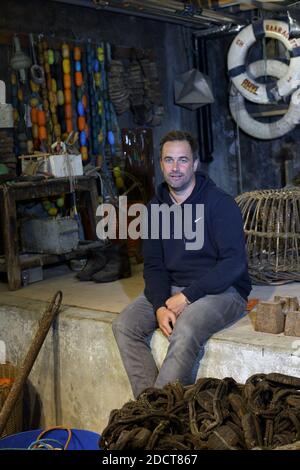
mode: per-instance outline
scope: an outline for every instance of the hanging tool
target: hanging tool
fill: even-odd
[[[31,50],[33,60],[33,64],[30,69],[31,77],[33,82],[38,85],[43,83],[45,79],[44,72],[43,68],[42,67],[38,65],[36,57],[34,41],[34,38],[32,33],[30,33],[29,36],[30,40]]]

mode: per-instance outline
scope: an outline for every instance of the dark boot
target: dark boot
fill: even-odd
[[[81,281],[88,281],[92,280],[92,276],[99,271],[104,268],[107,262],[107,258],[103,249],[97,249],[95,250],[90,250],[88,253],[88,260],[86,266],[80,272],[76,274],[76,277]]]
[[[92,279],[96,282],[110,282],[114,281],[118,279],[129,277],[131,276],[131,269],[129,257],[127,251],[127,247],[126,243],[122,244],[115,244],[110,246],[106,248],[105,253],[108,260],[104,268],[92,276]]]
[[[118,280],[120,278],[121,260],[113,259],[109,261],[108,261],[104,268],[98,272],[93,275],[92,278],[93,281],[99,283],[110,282]]]

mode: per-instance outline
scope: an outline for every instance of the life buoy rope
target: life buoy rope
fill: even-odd
[[[228,54],[228,72],[232,82],[240,93],[246,98],[252,102],[266,104],[277,102],[283,97],[291,94],[300,86],[300,39],[296,38],[289,38],[289,27],[287,23],[280,21],[270,19],[268,20],[260,20],[244,28],[235,38],[230,47]],[[282,42],[290,54],[290,59],[289,66],[284,76],[279,78],[275,84],[262,84],[253,79],[247,70],[246,65],[247,54],[249,49],[257,40],[263,37],[268,37],[276,39]]]
[[[289,108],[285,115],[280,119],[271,123],[265,123],[258,121],[251,117],[246,108],[244,98],[235,87],[233,84],[230,91],[229,105],[232,116],[242,130],[246,133],[256,138],[266,140],[280,137],[293,129],[300,120],[300,89],[296,90],[291,97]],[[265,75],[271,76],[280,79],[286,75],[288,67],[285,63],[275,60],[261,60],[253,63],[249,66],[249,72],[256,78]]]

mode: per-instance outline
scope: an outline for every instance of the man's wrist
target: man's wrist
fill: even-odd
[[[188,298],[187,298],[185,294],[181,294],[184,296],[185,301],[187,305],[190,305],[191,303]]]
[[[168,308],[164,305],[162,305],[156,309],[155,313],[159,312],[157,311],[163,308],[166,309],[164,308]]]

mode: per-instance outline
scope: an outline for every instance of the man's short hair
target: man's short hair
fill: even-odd
[[[164,136],[163,136],[160,142],[160,159],[162,156],[162,150],[163,146],[166,142],[181,141],[187,141],[189,144],[191,148],[194,160],[198,159],[198,146],[196,141],[192,135],[189,132],[185,131],[177,130],[173,130],[169,132]]]

